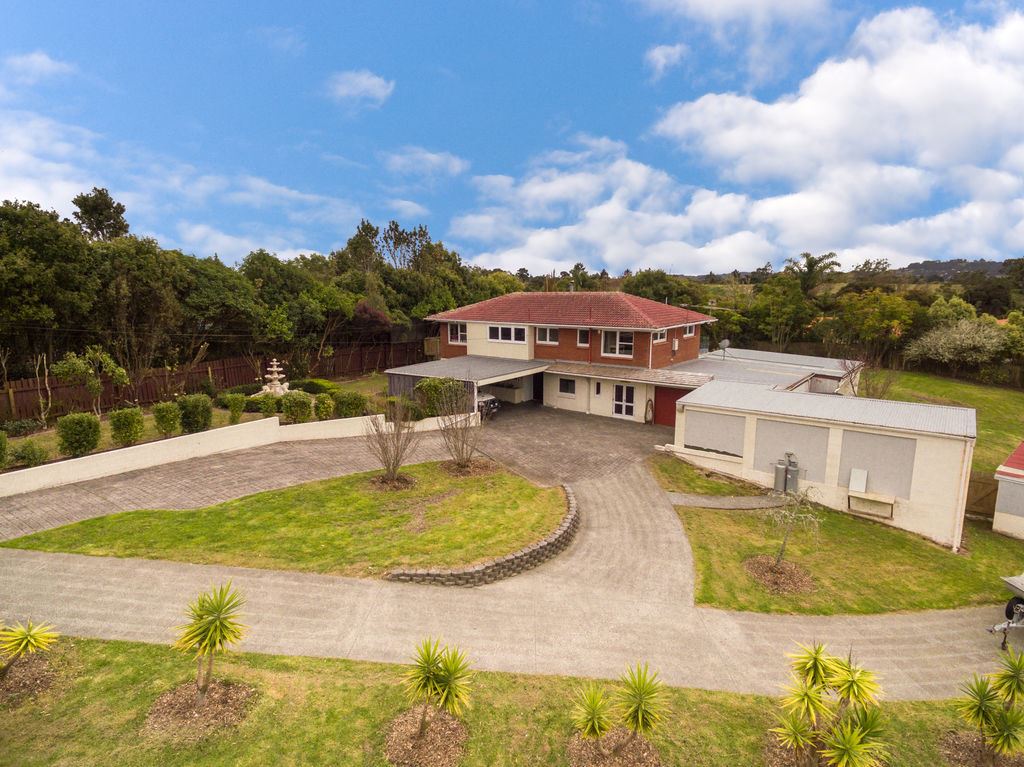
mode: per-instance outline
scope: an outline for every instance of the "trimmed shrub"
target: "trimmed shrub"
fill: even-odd
[[[6,432],[0,431],[0,468],[2,468],[6,465],[8,456],[8,440]]]
[[[394,415],[397,401],[403,402],[406,417],[411,420],[416,421],[421,420],[427,416],[423,407],[419,402],[414,399],[402,396],[388,396],[385,400],[384,408],[386,417],[389,421],[394,420]]]
[[[303,391],[289,391],[281,397],[281,410],[287,423],[296,424],[311,421],[313,417],[313,398],[307,393]]]
[[[223,396],[223,400],[230,414],[229,422],[233,425],[239,423],[246,404],[247,397],[243,394],[239,393],[230,393]]]
[[[328,394],[324,393],[316,396],[314,404],[314,410],[316,419],[321,421],[331,419],[334,414],[335,403],[332,397]]]
[[[98,447],[100,439],[100,422],[98,417],[91,413],[73,413],[57,419],[58,448],[61,453],[71,457],[78,457],[88,454]]]
[[[261,413],[264,417],[270,417],[274,416],[279,412],[280,406],[280,397],[268,393],[253,398],[249,401],[256,403],[257,407],[257,411]]]
[[[112,439],[115,444],[122,446],[128,446],[136,444],[142,438],[144,429],[144,420],[141,408],[135,407],[130,407],[111,411],[109,415]]]
[[[181,427],[183,432],[187,434],[202,432],[210,428],[213,410],[211,398],[205,394],[193,394],[180,397],[177,401],[181,414]]]
[[[261,391],[263,387],[262,383],[254,382],[255,383],[243,384],[231,387],[225,390],[225,394],[230,394],[237,393],[249,396],[255,395]]]
[[[49,455],[46,449],[35,441],[31,439],[27,439],[16,446],[12,451],[11,456],[13,463],[23,465],[27,467],[32,467],[40,465],[48,461]]]
[[[463,383],[451,378],[424,378],[417,382],[414,388],[415,399],[419,403],[422,413],[421,417],[435,417],[439,415],[439,408],[442,401],[450,396],[449,391],[457,398],[464,395],[465,388]]]
[[[326,379],[299,379],[289,383],[289,389],[293,391],[300,390],[314,395],[326,393],[332,393],[338,391],[338,385]]]
[[[366,396],[358,392],[350,391],[342,391],[334,395],[334,417],[341,418],[358,417],[366,414],[368,407],[368,400]]]
[[[181,427],[181,410],[176,402],[162,402],[155,405],[151,408],[157,430],[163,437],[168,437],[177,433]]]
[[[38,431],[42,428],[38,421],[31,419],[19,419],[0,423],[0,431],[2,431],[8,436],[12,438],[21,437]]]

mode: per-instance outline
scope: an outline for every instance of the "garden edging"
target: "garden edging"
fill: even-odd
[[[383,578],[392,581],[433,585],[470,587],[484,585],[509,578],[534,568],[563,551],[573,540],[580,524],[580,513],[574,493],[570,487],[563,485],[566,498],[566,512],[558,528],[540,541],[505,556],[475,565],[459,568],[397,569],[389,571]]]

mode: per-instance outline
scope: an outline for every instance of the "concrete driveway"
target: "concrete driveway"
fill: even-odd
[[[507,410],[485,434],[487,452],[503,451],[512,468],[546,481],[571,478],[584,518],[575,543],[561,556],[521,576],[477,589],[455,589],[241,568],[0,550],[0,617],[54,621],[66,634],[167,643],[188,599],[211,584],[231,579],[249,598],[246,620],[252,627],[244,647],[253,651],[403,662],[419,639],[432,634],[460,644],[479,668],[521,672],[614,677],[635,660],[648,660],[669,683],[682,686],[772,694],[786,678],[785,654],[796,641],[827,641],[838,651],[850,651],[880,673],[888,698],[951,697],[962,680],[993,665],[999,643],[981,629],[999,619],[1000,607],[862,617],[769,616],[696,608],[693,603],[694,569],[689,543],[669,501],[641,463],[659,437],[658,429],[546,410]],[[355,470],[366,464],[365,446],[356,438],[329,447]],[[150,477],[138,471],[134,485],[156,487],[167,480],[164,467]],[[207,485],[216,487],[220,476],[215,466],[203,465]],[[247,451],[250,464],[267,451]],[[182,472],[195,477],[192,466],[179,465]]]

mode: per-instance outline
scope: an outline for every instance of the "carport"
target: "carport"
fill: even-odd
[[[464,355],[456,357],[415,364],[386,370],[389,396],[412,396],[416,383],[425,378],[451,378],[463,382],[471,399],[474,403],[481,389],[505,402],[516,403],[534,399],[533,375],[545,372],[549,364],[535,360],[521,360],[473,355]]]

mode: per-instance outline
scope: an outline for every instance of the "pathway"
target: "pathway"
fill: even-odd
[[[255,651],[400,662],[407,660],[416,642],[428,635],[442,636],[465,649],[479,668],[504,671],[616,677],[628,663],[647,659],[671,685],[772,694],[786,678],[784,653],[797,641],[827,640],[837,651],[849,650],[881,674],[888,697],[917,699],[953,696],[960,681],[994,664],[999,641],[982,630],[999,619],[1000,607],[862,617],[770,616],[697,608],[693,604],[693,563],[689,545],[670,502],[639,461],[661,433],[617,422],[619,439],[605,443],[601,454],[613,456],[593,470],[571,455],[576,445],[559,438],[581,426],[573,416],[548,419],[549,411],[521,411],[522,421],[510,422],[509,433],[529,427],[530,436],[502,435],[497,421],[487,444],[493,449],[507,442],[509,460],[520,470],[554,480],[561,466],[581,476],[573,484],[583,512],[583,524],[574,544],[560,557],[519,577],[476,589],[454,589],[263,570],[0,549],[0,619],[31,616],[53,622],[69,635],[168,643],[187,600],[209,585],[231,579],[249,598],[246,620],[252,627],[243,648]],[[317,452],[329,448],[347,459],[356,471],[360,466],[360,439],[335,446],[316,443]],[[218,486],[221,474],[207,464],[205,485]],[[140,471],[134,486],[146,487],[150,475]]]

